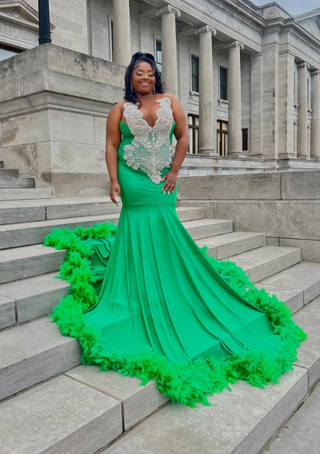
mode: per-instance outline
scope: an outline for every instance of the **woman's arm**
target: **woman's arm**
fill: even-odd
[[[163,187],[163,191],[169,193],[174,190],[179,170],[185,158],[189,145],[189,134],[187,118],[186,114],[179,100],[173,95],[169,93],[168,97],[170,97],[172,106],[173,113],[176,124],[174,132],[177,141],[174,159],[172,164],[171,171],[162,178],[167,180]]]
[[[121,108],[118,102],[111,110],[108,116],[106,127],[106,152],[105,154],[107,167],[111,184],[110,187],[110,197],[113,203],[119,204],[116,195],[120,197],[120,187],[118,181],[117,171],[118,165],[118,150],[121,139],[120,126],[120,122],[122,115]]]

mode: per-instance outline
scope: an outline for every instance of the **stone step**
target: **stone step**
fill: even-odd
[[[135,377],[122,376],[118,373],[113,371],[102,372],[99,367],[95,366],[89,367],[81,365],[65,373],[69,377],[106,394],[116,399],[122,403],[124,431],[126,431],[148,416],[170,400],[158,391],[156,386],[156,382],[151,380],[145,386],[141,385],[141,380]]]
[[[199,240],[196,242],[199,247],[207,246],[208,248],[207,252],[211,256],[218,259],[223,259],[254,249],[261,247],[265,245],[265,237],[263,233],[239,232],[234,232],[232,233],[210,237]]]
[[[0,332],[0,400],[4,399],[41,382],[70,369],[75,366],[80,364],[81,351],[77,339],[61,335],[56,324],[47,318],[37,320]]]
[[[182,223],[193,239],[196,240],[218,235],[229,233],[233,232],[233,222],[230,220],[206,219],[199,220],[195,220]]]
[[[197,167],[217,167],[245,168],[250,168],[254,169],[258,168],[262,169],[267,165],[259,159],[245,158],[217,157],[205,155],[193,154],[187,154],[183,163],[182,168],[186,166]]]
[[[298,358],[296,362],[297,366],[304,368],[308,370],[308,378],[309,388],[311,388],[320,380],[320,328],[319,330],[320,322],[320,297],[317,298],[301,310],[294,316],[296,322],[309,336],[302,344],[298,352]]]
[[[2,329],[16,324],[20,324],[49,314],[54,306],[58,304],[61,298],[69,292],[69,284],[59,279],[55,279],[56,272],[2,284],[0,286],[0,329]]]
[[[320,439],[319,435],[320,431],[320,383],[305,402],[285,425],[282,429],[265,448],[261,454],[303,454],[320,453]]]
[[[285,302],[290,309],[292,314],[294,314],[300,310],[303,306],[303,291],[297,289],[283,288],[276,286],[265,284],[256,283],[256,287],[259,289],[263,288],[271,295],[276,295],[279,301]]]
[[[248,173],[261,173],[265,171],[264,169],[254,168],[249,168],[225,167],[221,166],[207,167],[201,166],[197,167],[189,166],[182,166],[179,172],[179,176],[187,176],[191,177],[198,176],[221,175],[247,174]]]
[[[16,169],[8,169],[6,168],[4,169],[0,167],[0,176],[7,176],[18,177],[18,170]]]
[[[155,454],[173,454],[180,452],[191,454],[198,452],[205,454],[213,453],[220,454],[258,454],[277,431],[294,413],[305,399],[314,385],[320,378],[320,298],[301,310],[295,317],[296,322],[309,334],[309,338],[303,342],[298,351],[298,358],[293,371],[288,372],[279,379],[280,383],[275,385],[269,385],[263,389],[252,387],[242,381],[231,386],[232,392],[225,390],[219,395],[215,394],[208,399],[213,405],[209,407],[201,406],[197,409],[191,409],[186,407],[168,405],[155,413],[134,428],[106,449],[100,452],[104,454],[134,454],[138,452],[143,452]],[[288,452],[283,449],[272,451],[273,443],[269,452],[268,444],[265,454],[288,454],[294,453],[305,454],[319,451],[292,451],[290,442]],[[308,434],[313,421],[309,418]]]
[[[122,433],[122,411],[120,402],[101,392],[65,376],[60,376],[0,404],[0,412],[1,424],[0,428],[1,454],[37,454],[46,453],[91,454],[97,452]]]
[[[0,404],[0,414],[9,426],[15,427],[13,415],[18,414],[22,421],[31,419],[33,426],[42,426],[43,411],[47,411],[46,402],[53,406],[60,418],[69,417],[75,392],[79,393],[79,400],[88,389],[121,403],[123,426],[106,444],[100,444],[101,448],[125,431],[132,430],[118,441],[102,452],[109,454],[129,454],[138,452],[163,453],[189,452],[193,454],[196,448],[201,452],[256,454],[307,397],[308,391],[320,377],[320,336],[318,327],[320,322],[320,298],[299,312],[295,318],[298,324],[309,333],[309,337],[298,350],[298,359],[293,371],[286,373],[277,385],[268,385],[264,390],[252,387],[242,382],[233,385],[231,393],[226,390],[209,398],[214,405],[210,407],[200,406],[196,409],[175,405],[168,405],[154,413],[169,400],[156,389],[155,382],[151,381],[145,386],[141,386],[138,378],[124,377],[113,371],[101,372],[99,368],[80,365],[65,371],[65,376],[58,377]],[[78,351],[72,350],[75,339],[60,336],[55,325],[43,319],[0,333],[0,347],[4,355],[0,359],[0,379],[4,373],[2,365],[6,365],[6,381],[0,380],[0,397],[5,398],[47,379],[55,374],[54,363],[61,370],[67,361],[76,362]],[[46,433],[37,432],[37,438],[27,424],[18,440],[34,452],[42,452],[48,441]],[[67,379],[74,379],[71,392],[68,385],[59,386],[51,392],[51,384],[70,383]],[[105,433],[106,420],[96,422],[96,431]],[[10,451],[12,440],[8,437],[5,452],[25,452],[20,450]],[[75,429],[71,423],[73,430],[67,435],[73,440]],[[66,397],[70,395],[70,405],[65,405]],[[41,396],[41,403],[36,400],[35,392]],[[79,411],[83,412],[82,404],[78,404]],[[18,368],[23,372],[19,375],[15,372]],[[153,450],[157,445],[163,450]],[[26,419],[24,411],[29,411]],[[61,348],[64,355],[59,355]],[[87,453],[96,452],[89,449]],[[0,431],[5,429],[2,424]]]
[[[109,214],[96,216],[91,216],[58,220],[40,221],[36,222],[12,224],[8,225],[0,225],[0,249],[12,248],[35,244],[42,244],[46,235],[48,235],[54,228],[61,228],[63,229],[68,228],[73,229],[79,226],[87,227],[102,223],[109,222],[115,224],[117,224],[119,217],[119,213],[113,213]]]
[[[100,215],[120,212],[120,208],[110,201],[110,197],[93,197],[91,198],[56,198],[40,200],[24,200],[5,202],[0,202],[0,224],[11,224],[44,220],[61,219],[84,216],[96,216]]]
[[[0,202],[0,224],[11,224],[44,220],[64,219],[68,218],[86,216],[95,216],[113,213],[119,213],[122,209],[111,202],[109,197],[95,197],[93,198],[71,198],[39,200],[31,201],[27,200],[4,202]],[[201,207],[184,207],[177,208],[177,212],[181,213],[180,220],[185,221],[204,218],[204,209]]]
[[[63,261],[65,251],[58,251],[52,248],[45,247],[40,244],[31,246],[17,247],[10,249],[4,249],[0,251],[0,284],[14,281],[52,272],[58,270]],[[50,232],[52,225],[47,225],[54,223],[58,226],[57,221],[44,221],[43,223],[39,222],[38,224],[46,224],[42,227],[32,227],[29,231],[24,227],[28,224],[16,224],[14,229],[9,228],[13,226],[0,226],[0,239],[2,235],[2,245],[13,246],[13,238],[19,243],[19,235],[26,237],[21,240],[23,242],[30,241],[30,235],[33,241],[42,242],[45,234]],[[198,236],[205,235],[208,231],[208,235],[212,235],[214,232],[219,233],[232,225],[231,221],[219,221],[215,220],[211,223],[204,219],[200,221],[188,221],[182,224],[194,234]],[[104,218],[98,217],[91,217],[86,225],[93,225],[99,218],[101,222],[110,221],[117,222],[119,214],[112,214],[109,218],[107,214]],[[78,218],[78,220],[73,219],[65,224],[59,224],[59,226],[67,227],[68,226],[85,225],[87,218]],[[182,210],[177,213],[184,215],[188,211]],[[200,225],[202,221],[205,225]]]
[[[295,289],[303,293],[303,305],[306,305],[320,295],[320,265],[318,264],[303,262],[264,280],[260,282],[261,286],[271,286],[280,290]]]
[[[286,269],[295,265],[301,261],[301,252],[299,248],[283,247],[265,246],[260,248],[230,257],[228,260],[234,262],[244,270],[248,274],[251,281],[256,282],[261,281]]]
[[[6,283],[0,285],[0,330],[13,325],[23,323],[46,315],[50,313],[54,305],[58,304],[61,298],[68,292],[69,284],[59,279],[55,279],[57,272]],[[313,299],[320,295],[320,291],[315,291],[319,286],[320,277],[315,276],[313,281],[307,273],[305,281],[300,278],[300,285],[304,290],[267,284],[263,282],[255,284],[259,288],[264,288],[270,295],[275,294],[279,300],[285,302],[293,314],[300,310],[304,305],[304,294],[307,295],[306,301],[310,302],[311,298]],[[295,272],[295,268],[303,270],[311,267],[310,271],[315,273],[320,271],[320,265],[316,264],[302,263],[289,268],[287,271]]]
[[[47,199],[52,197],[52,188],[33,188],[19,189],[11,188],[9,189],[0,189],[0,201],[22,200],[43,199]]]
[[[0,251],[0,284],[14,281],[52,272],[58,270],[64,259],[65,251],[58,251],[52,248],[41,246],[43,245],[35,245],[18,248],[5,250]]]
[[[202,454],[229,454],[233,453],[246,454],[257,454],[278,428],[294,411],[303,401],[307,394],[307,373],[305,369],[297,367],[282,377],[278,385],[270,385],[264,389],[255,388],[243,382],[239,382],[231,386],[232,392],[226,390],[209,398],[212,406],[201,406],[197,409],[178,406],[167,405],[134,428],[101,453],[106,454],[134,454],[138,453],[167,454],[183,453],[192,454],[198,452]]]
[[[298,360],[296,364],[307,369],[309,377],[309,390],[316,386],[313,392],[293,416],[285,425],[280,432],[275,434],[272,441],[266,446],[262,453],[279,454],[300,454],[318,453],[320,447],[319,426],[320,392],[320,384],[316,385],[320,378],[320,297],[297,314],[295,318],[296,322],[309,334],[309,338],[303,343],[299,350]]]
[[[107,222],[117,224],[120,215],[119,211],[97,216],[87,216],[65,219],[57,219],[33,222],[29,222],[6,225],[0,225],[0,249],[4,249],[42,243],[46,235],[48,235],[53,228],[75,228],[78,226],[88,227],[97,224]],[[200,220],[203,218],[204,214],[203,208],[200,207],[196,208],[177,208],[177,214],[182,222],[197,219],[195,220]],[[220,223],[215,222],[215,226]],[[41,211],[36,213],[40,215]],[[19,216],[17,212],[15,216]],[[196,231],[200,231],[199,227]],[[219,227],[215,227],[215,230]]]
[[[248,454],[256,454],[291,415],[306,397],[309,389],[320,377],[320,337],[318,328],[320,323],[320,297],[298,313],[295,318],[298,324],[307,331],[309,337],[298,350],[298,359],[293,370],[281,377],[280,384],[267,386],[263,391],[240,382],[232,386],[232,394],[225,390],[222,394],[209,397],[211,402],[219,405],[210,407],[201,406],[197,409],[168,405],[141,423],[104,452],[111,454],[145,452],[156,453],[195,452],[195,448],[202,453],[227,453],[236,452]],[[65,372],[67,377],[121,402],[123,425],[125,431],[131,428],[166,403],[167,399],[159,393],[153,381],[141,387],[140,380],[122,376],[111,371],[103,372],[94,367],[81,366],[70,369],[79,363],[80,352],[75,339],[61,336],[56,326],[47,319],[41,319],[0,333],[0,399],[4,399],[59,373]],[[32,389],[0,405],[0,414],[9,415],[4,418],[12,424],[11,416],[16,413],[21,397],[31,395]],[[25,406],[28,410],[34,426],[38,426],[43,417],[40,408],[48,409],[42,404],[38,406],[27,399]],[[25,445],[32,447],[32,452],[42,452],[33,449],[37,444],[46,442],[46,435],[34,438],[34,432],[28,429],[23,432],[22,438]],[[65,399],[60,399],[54,413],[65,416]],[[55,401],[50,392],[45,391],[44,401],[51,403]],[[104,432],[106,421],[100,427],[97,421],[96,430]],[[64,395],[63,389],[57,387],[57,395]],[[162,450],[152,450],[156,446],[160,446]],[[45,390],[49,382],[42,385]],[[175,443],[171,443],[175,432]],[[37,409],[36,414],[32,413],[33,409]],[[73,432],[68,436],[73,437]]]
[[[0,189],[22,188],[34,188],[35,186],[35,182],[33,178],[21,178],[9,175],[6,175],[0,174]]]

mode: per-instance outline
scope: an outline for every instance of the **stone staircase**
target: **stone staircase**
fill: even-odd
[[[210,453],[257,454],[307,397],[320,377],[320,265],[301,262],[300,250],[296,248],[265,246],[264,233],[234,232],[232,220],[205,219],[203,207],[178,207],[177,212],[182,223],[199,246],[206,245],[211,256],[234,261],[250,275],[251,279],[287,303],[299,325],[311,335],[298,351],[298,359],[293,371],[284,375],[278,385],[270,385],[264,391],[240,382],[232,386],[232,390],[210,397],[215,406],[193,409],[168,403],[168,399],[158,392],[153,381],[142,387],[139,379],[126,377],[112,371],[102,372],[98,368],[80,365],[80,350],[77,339],[62,336],[56,326],[46,316],[68,290],[68,284],[54,278],[64,258],[64,252],[41,246],[44,236],[56,227],[62,228],[80,225],[88,226],[108,221],[117,224],[120,211],[107,197],[97,198],[0,201],[0,438],[0,454],[75,453],[92,454],[98,452],[130,454]]]
[[[0,201],[4,201],[6,200],[10,201],[14,200],[31,199],[39,199],[48,198],[52,197],[52,192],[51,188],[35,188],[35,182],[34,178],[25,178],[19,177],[17,169],[11,169],[3,168],[3,163],[4,162],[0,161]]]

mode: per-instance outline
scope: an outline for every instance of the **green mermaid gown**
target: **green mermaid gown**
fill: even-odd
[[[72,254],[78,253],[78,266],[85,264],[88,273],[85,279],[76,274],[75,265],[71,263],[72,271],[64,270],[66,280],[72,281],[72,293],[56,307],[52,315],[63,333],[78,338],[83,352],[82,363],[87,364],[99,364],[104,370],[111,369],[142,378],[144,383],[150,379],[155,379],[161,392],[169,395],[172,400],[193,406],[197,402],[207,403],[206,395],[220,391],[238,379],[243,379],[256,386],[277,381],[280,375],[292,368],[292,363],[296,358],[296,349],[307,335],[293,322],[289,309],[262,290],[257,290],[240,269],[230,262],[219,262],[207,256],[205,250],[200,249],[179,220],[176,210],[177,190],[169,194],[163,194],[161,178],[170,171],[173,158],[172,138],[175,126],[169,98],[164,97],[158,101],[157,123],[152,127],[144,120],[142,114],[133,103],[125,103],[125,122],[120,123],[122,139],[118,152],[118,179],[121,189],[122,208],[116,229],[106,223],[107,231],[99,231],[98,225],[87,236],[84,229],[66,233],[75,235],[79,242],[76,253],[68,242],[59,246],[69,248],[68,260],[72,262]],[[55,230],[46,240],[46,244],[58,247]]]

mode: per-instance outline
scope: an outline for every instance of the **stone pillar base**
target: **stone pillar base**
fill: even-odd
[[[292,153],[293,154],[289,153],[279,153],[278,155],[278,159],[296,159],[296,156]]]
[[[215,150],[213,147],[200,147],[202,148],[198,148],[198,154],[205,155],[207,155],[219,157],[219,155]]]

